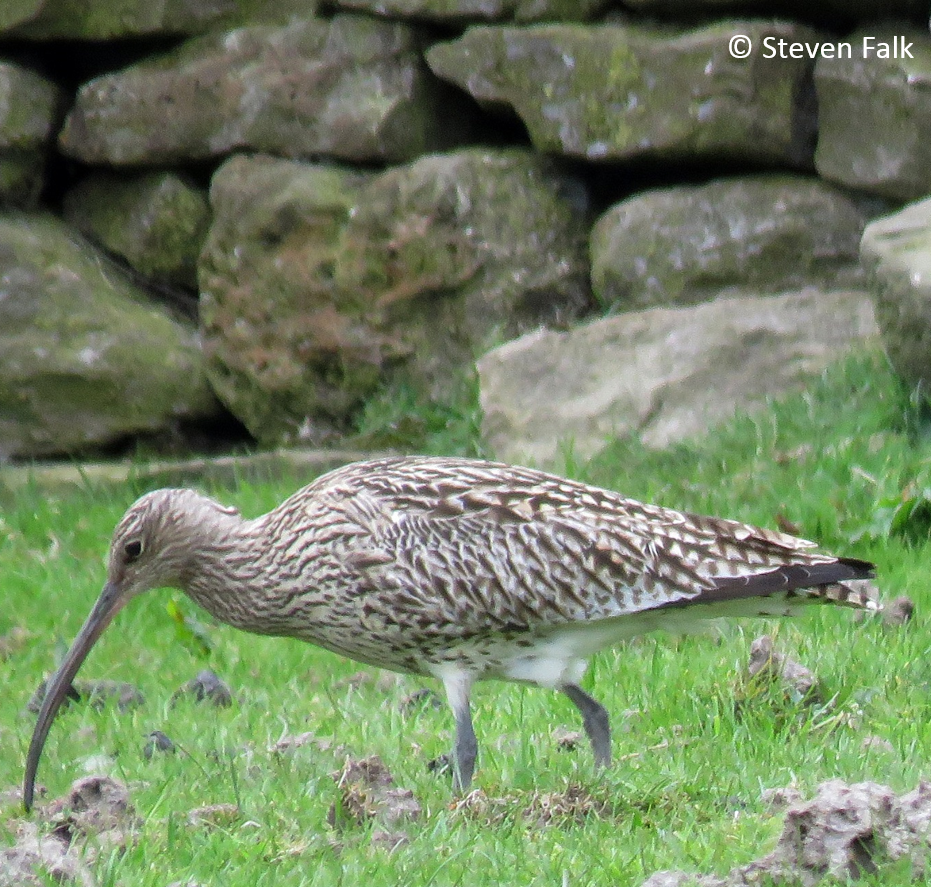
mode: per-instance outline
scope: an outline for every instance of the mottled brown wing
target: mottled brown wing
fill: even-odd
[[[408,631],[462,638],[604,620],[667,607],[680,607],[770,594],[859,576],[859,569],[843,568],[835,559],[787,547],[738,524],[697,519],[675,513],[679,520],[650,520],[631,514],[598,515],[569,506],[531,514],[498,506],[466,508],[455,514],[450,502],[434,514],[398,513],[351,556],[369,590],[360,601],[368,619],[405,626]]]

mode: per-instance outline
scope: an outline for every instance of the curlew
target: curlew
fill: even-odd
[[[266,514],[252,520],[190,489],[163,489],[146,494],[131,506],[114,531],[103,591],[50,683],[28,749],[23,803],[31,807],[38,763],[49,729],[77,671],[108,624],[130,599],[154,587],[176,587],[220,620],[251,633],[298,638],[358,661],[400,672],[433,676],[442,681],[455,721],[454,768],[455,790],[466,790],[473,776],[477,747],[470,711],[471,687],[479,679],[502,679],[562,690],[578,708],[598,766],[611,763],[608,711],[579,686],[589,657],[598,650],[653,629],[691,630],[700,619],[728,616],[790,616],[804,604],[826,602],[875,609],[857,581],[874,576],[870,562],[816,553],[813,542],[728,520],[693,515],[635,501],[614,492],[529,469],[483,461],[451,458],[392,457],[349,465],[326,474]]]

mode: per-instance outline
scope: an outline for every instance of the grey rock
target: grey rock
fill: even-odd
[[[463,132],[467,113],[424,67],[419,33],[408,25],[376,21],[359,16],[340,15],[330,20],[296,20],[287,25],[256,25],[192,39],[174,51],[91,81],[81,88],[59,138],[62,152],[86,163],[107,165],[164,164],[219,156],[238,148],[290,156],[326,155],[362,162],[410,159],[426,151],[454,144]]]
[[[0,61],[0,205],[29,208],[36,204],[42,186],[47,154],[63,108],[63,92],[54,83],[28,69],[10,62]]]
[[[470,28],[457,40],[432,46],[425,57],[435,73],[465,89],[481,103],[510,106],[521,117],[536,150],[595,160],[718,158],[811,167],[815,121],[808,100],[810,61],[762,57],[765,38],[816,41],[817,33],[789,22],[730,21],[690,31],[645,26],[610,24],[592,26],[565,24],[526,27],[484,26]],[[728,51],[730,37],[740,31],[750,36],[754,49],[746,60],[733,59]]]
[[[106,172],[93,172],[64,196],[64,213],[65,219],[103,248],[127,261],[129,265],[145,277],[197,289],[197,260],[210,223],[210,212],[207,193],[168,171],[123,176]]]
[[[200,265],[202,335],[213,385],[233,413],[262,441],[312,440],[342,431],[359,403],[390,375],[399,374],[442,396],[453,376],[492,344],[548,321],[574,316],[589,302],[583,209],[565,194],[574,185],[547,161],[523,151],[498,152],[474,149],[427,157],[377,175],[265,158],[233,158],[215,174],[210,192],[215,217]]]
[[[98,251],[84,242],[62,222],[46,214],[8,214],[0,220],[0,459],[75,452],[141,432],[157,430],[181,419],[215,415],[218,407],[205,378],[196,332],[156,306]]]
[[[931,198],[910,205],[896,213],[876,220],[867,226],[860,244],[860,259],[871,275],[875,300],[875,313],[888,357],[897,373],[911,389],[918,387],[929,400],[931,391]]]
[[[718,180],[699,186],[683,186],[642,192],[612,207],[596,223],[591,233],[592,285],[601,303],[621,309],[705,301],[722,294],[776,293],[806,286],[846,288],[864,283],[857,252],[867,216],[846,195],[816,179],[793,175],[769,174]]]
[[[849,187],[901,201],[912,200],[928,195],[931,189],[931,48],[929,32],[907,26],[875,24],[859,31],[849,38],[850,58],[843,52],[818,60],[815,71],[819,119],[819,134],[814,164],[822,177]],[[913,45],[904,54],[900,38]]]
[[[334,279],[347,295],[366,291],[372,300],[371,321],[377,328],[391,328],[408,353],[404,375],[444,399],[452,374],[468,365],[487,348],[543,324],[563,325],[579,317],[591,305],[586,248],[587,206],[583,186],[547,160],[524,150],[469,150],[426,156],[407,166],[391,169],[366,184],[345,231]]]
[[[45,4],[46,0],[6,0],[0,6],[0,34],[36,17]]]
[[[239,0],[171,0],[160,2],[149,0],[95,0],[91,3],[75,2],[71,0],[45,0],[37,5],[37,11],[14,30],[16,38],[39,40],[64,39],[87,40],[104,40],[162,34],[180,35],[198,33],[236,12]]]
[[[594,19],[608,4],[607,0],[338,0],[338,7],[394,18],[422,20],[444,23],[517,21],[522,22],[557,21],[588,21]]]
[[[125,487],[132,482],[152,488],[188,486],[200,484],[219,484],[232,485],[245,480],[262,480],[274,475],[280,479],[293,479],[297,485],[337,467],[374,456],[373,452],[353,451],[334,449],[311,450],[303,448],[253,452],[244,454],[150,461],[46,462],[21,466],[5,466],[0,475],[0,503],[15,500],[26,487],[44,490],[47,495],[61,495],[89,487]],[[12,639],[9,635],[0,636],[0,662],[4,657],[4,637],[12,643],[19,633],[14,626]]]
[[[703,433],[736,412],[760,408],[768,399],[798,389],[806,380],[820,373],[832,360],[875,334],[872,306],[866,293],[807,290],[777,296],[723,299],[689,308],[655,308],[596,320],[566,332],[538,331],[488,352],[478,362],[483,435],[497,457],[509,462],[530,460],[542,465],[551,465],[563,443],[572,443],[577,454],[585,458],[594,455],[615,437],[636,434],[647,446],[660,447]]]
[[[265,157],[233,157],[213,175],[210,195],[214,219],[199,263],[200,311],[203,346],[212,385],[224,403],[258,439],[269,443],[290,436],[309,439],[311,416],[327,423],[350,412],[361,397],[376,385],[382,362],[395,354],[396,347],[389,337],[372,333],[353,310],[342,309],[341,296],[334,281],[340,238],[368,175],[328,165],[311,165]]]

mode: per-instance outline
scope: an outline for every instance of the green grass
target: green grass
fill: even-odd
[[[476,784],[488,797],[465,809],[453,809],[448,777],[429,772],[427,762],[448,750],[451,725],[447,710],[424,705],[406,715],[399,702],[425,683],[409,676],[378,683],[380,673],[294,641],[252,637],[213,623],[181,595],[156,591],[130,604],[98,644],[79,677],[132,681],[145,693],[146,704],[129,713],[72,704],[54,724],[38,776],[55,798],[104,755],[112,758],[110,773],[126,782],[143,823],[139,840],[124,853],[105,854],[95,867],[102,885],[162,887],[176,880],[215,885],[563,884],[637,885],[659,868],[722,874],[771,850],[782,822],[759,801],[762,789],[797,783],[807,794],[823,779],[875,780],[908,792],[930,768],[930,637],[929,442],[923,421],[880,358],[869,355],[835,368],[807,393],[730,423],[698,443],[653,454],[632,441],[616,442],[588,465],[568,457],[562,471],[666,505],[775,526],[779,515],[829,550],[876,560],[883,596],[909,595],[917,606],[914,620],[902,628],[852,620],[851,612],[825,607],[796,622],[731,624],[712,634],[680,638],[653,636],[596,657],[586,683],[611,711],[616,764],[604,776],[593,775],[589,749],[559,750],[549,736],[556,727],[578,728],[576,714],[566,698],[538,689],[483,683],[474,694],[475,723],[481,748]],[[111,528],[140,489],[93,489],[61,499],[28,489],[0,518],[0,636],[28,632],[0,664],[0,791],[19,785],[33,718],[24,709],[39,680],[74,636],[104,581],[103,559]],[[281,736],[310,730],[360,756],[377,754],[423,805],[424,817],[403,827],[411,840],[393,853],[370,842],[373,824],[334,830],[326,820],[340,793],[330,775],[343,763],[343,753],[306,747],[282,756],[269,750]],[[822,678],[828,703],[804,710],[776,693],[739,705],[740,679],[751,640],[765,632]],[[437,413],[416,422],[426,448],[477,453],[476,414],[470,402],[439,431]],[[171,706],[171,694],[203,667],[211,667],[233,687],[238,703],[221,711],[188,701]],[[293,488],[274,479],[210,491],[252,516],[273,506]],[[211,652],[181,641],[166,605],[175,599],[185,615],[205,621]],[[580,786],[598,808],[541,821],[541,810],[571,786]],[[217,803],[240,803],[241,818],[214,828],[188,826],[188,810]],[[186,752],[143,758],[146,735],[162,729]],[[863,879],[867,885],[905,885],[906,868],[899,865]],[[11,843],[21,812],[0,806],[0,845]],[[371,426],[391,419],[395,405],[388,401],[371,411]],[[893,750],[865,748],[870,736],[888,740]],[[345,680],[361,670],[375,679],[358,685]]]

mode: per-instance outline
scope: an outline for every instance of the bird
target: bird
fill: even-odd
[[[808,604],[831,603],[872,610],[878,607],[864,580],[874,577],[873,563],[820,553],[812,541],[731,520],[696,515],[634,500],[613,491],[533,469],[477,459],[423,456],[389,456],[345,465],[319,477],[264,515],[252,519],[192,489],[160,489],[145,494],[129,507],[112,534],[103,590],[48,686],[27,753],[23,798],[30,809],[39,760],[53,721],[83,661],[113,618],[129,601],[152,588],[175,587],[222,622],[251,633],[297,638],[368,665],[440,679],[454,718],[453,781],[456,793],[469,790],[478,754],[469,698],[475,681],[493,679],[537,685],[563,692],[578,709],[598,767],[611,764],[610,720],[606,708],[580,686],[591,655],[652,630],[692,631],[704,619],[728,616],[789,616]]]

